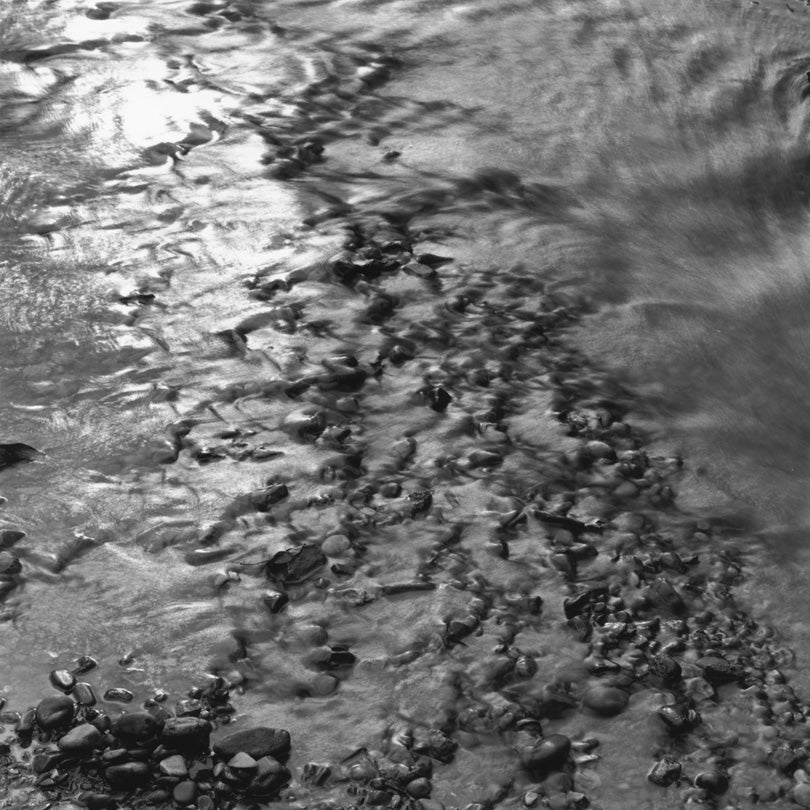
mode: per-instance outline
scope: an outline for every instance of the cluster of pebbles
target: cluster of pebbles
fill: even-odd
[[[686,514],[676,505],[683,460],[647,453],[645,435],[631,424],[634,397],[570,347],[565,333],[589,312],[573,293],[549,291],[541,270],[481,267],[446,256],[431,220],[460,190],[449,188],[399,201],[390,209],[334,206],[311,222],[345,229],[341,254],[297,271],[274,267],[256,274],[244,291],[254,312],[216,334],[232,358],[248,358],[274,334],[305,337],[306,371],[276,364],[271,375],[249,365],[245,378],[226,382],[202,408],[170,427],[162,461],[202,480],[216,468],[253,463],[268,471],[261,486],[227,500],[215,521],[179,533],[142,535],[156,550],[179,545],[191,566],[226,565],[211,577],[216,593],[258,590],[256,630],[229,661],[233,681],[216,679],[169,710],[156,695],[135,712],[118,708],[133,697],[117,687],[105,693],[102,710],[91,687],[65,670],[51,674],[56,693],[23,712],[0,715],[8,734],[2,752],[5,807],[35,806],[33,790],[45,791],[52,806],[250,808],[283,801],[297,808],[444,810],[460,795],[466,810],[530,807],[570,810],[600,806],[600,763],[611,756],[603,737],[638,734],[649,758],[640,764],[644,790],[669,791],[670,805],[740,810],[758,804],[810,807],[810,751],[805,747],[810,709],[786,683],[793,660],[772,629],[755,621],[734,596],[746,571],[746,535],[724,521]],[[356,750],[335,761],[296,762],[297,728],[249,727],[230,704],[230,683],[261,690],[261,642],[268,626],[285,634],[299,614],[318,609],[331,617],[362,616],[380,637],[382,666],[410,701],[431,710],[392,712],[378,740],[358,739]],[[324,618],[306,656],[289,667],[302,675],[288,700],[323,700],[323,712],[370,657],[358,632],[357,645],[330,638]],[[299,180],[322,161],[331,132],[272,140],[267,162],[274,177]],[[507,172],[483,172],[466,184],[467,192],[514,212],[538,204],[538,195]],[[19,582],[24,563],[10,549],[25,536],[10,529],[0,535],[0,588],[9,593]],[[281,531],[286,537],[252,567],[244,564],[246,536]],[[481,783],[460,760],[477,749],[492,755]],[[380,87],[394,62],[378,58],[364,83],[367,92]],[[414,605],[402,627],[388,633],[386,611],[404,603]],[[288,457],[308,459],[299,476],[284,475]],[[146,311],[155,297],[146,290],[128,302]],[[604,781],[633,781],[632,774],[601,774]],[[220,9],[198,2],[196,14]]]
[[[297,408],[284,427],[294,442],[339,448],[344,463],[331,465],[329,499],[297,502],[299,511],[345,502],[342,529],[317,541],[293,543],[264,560],[257,574],[270,621],[281,620],[289,606],[327,597],[366,611],[390,597],[437,598],[449,587],[464,597],[444,618],[439,637],[389,656],[386,666],[406,672],[429,660],[449,662],[432,725],[392,717],[377,748],[361,747],[343,760],[287,766],[291,734],[273,728],[245,728],[220,736],[218,727],[232,720],[227,680],[217,679],[169,712],[154,698],[143,709],[114,716],[98,708],[92,689],[65,670],[52,673],[52,685],[62,691],[21,714],[5,713],[0,720],[16,729],[4,753],[8,786],[27,785],[96,808],[148,805],[207,808],[254,807],[273,799],[326,808],[369,806],[443,810],[435,786],[450,777],[457,751],[497,739],[510,756],[501,781],[479,792],[466,810],[525,806],[570,810],[601,805],[587,793],[604,754],[598,733],[582,733],[582,720],[621,722],[622,715],[645,716],[650,759],[644,767],[648,784],[678,792],[683,807],[741,808],[771,802],[810,807],[810,752],[805,746],[810,709],[786,683],[793,656],[779,645],[773,630],[754,621],[734,599],[745,570],[744,534],[720,520],[693,517],[678,510],[675,495],[683,461],[645,453],[644,436],[628,422],[632,398],[565,345],[565,330],[583,316],[581,303],[545,293],[535,281],[534,299],[520,308],[502,306],[473,284],[441,305],[491,349],[485,362],[443,366],[443,376],[425,374],[413,400],[441,431],[469,389],[482,390],[487,407],[451,422],[461,454],[433,460],[432,487],[419,472],[418,449],[432,427],[388,445],[385,463],[373,467],[352,439],[361,417],[364,387],[416,362],[428,342],[448,339],[426,329],[383,335],[381,349],[372,361],[333,356],[322,373],[288,380],[281,394],[293,402],[314,396],[318,409]],[[404,272],[431,286],[448,258],[414,251],[407,233],[381,241],[354,230],[345,251],[328,265],[338,282],[369,300],[360,322],[378,323],[392,316],[398,304],[380,288],[382,280]],[[402,526],[435,539],[411,577],[373,587],[367,573],[375,536]],[[220,520],[205,529],[196,555],[211,553],[247,519],[270,517],[291,500],[291,488],[276,480],[225,505]],[[525,427],[509,437],[532,375],[542,376],[547,404],[559,427],[559,449],[536,456]],[[475,518],[456,519],[435,498],[459,481],[497,489],[501,511],[491,510],[486,532],[475,534]],[[251,450],[250,434],[236,430],[213,446],[198,441],[193,420],[175,434],[178,450],[202,464],[244,462]],[[358,654],[322,638],[310,662],[331,684],[300,697],[328,696],[351,672]],[[552,674],[540,668],[537,645],[549,628],[569,639],[582,662]],[[107,703],[126,701],[125,689],[105,693]],[[527,567],[523,578],[503,573],[514,565]],[[263,395],[241,388],[238,397]]]

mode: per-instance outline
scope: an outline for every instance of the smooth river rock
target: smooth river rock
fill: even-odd
[[[290,736],[287,730],[268,727],[256,727],[233,732],[214,741],[213,748],[215,753],[221,758],[227,761],[231,759],[240,752],[245,752],[256,760],[268,756],[283,762],[288,758],[290,750]]]

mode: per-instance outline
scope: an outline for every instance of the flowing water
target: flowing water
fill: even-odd
[[[343,518],[322,478],[331,451],[295,441],[296,402],[281,395],[285,380],[323,372],[321,350],[352,353],[371,364],[387,333],[357,318],[361,306],[320,271],[346,240],[345,222],[407,224],[426,250],[453,257],[456,276],[513,277],[515,302],[536,278],[550,289],[596,302],[572,337],[586,355],[639,392],[638,415],[663,451],[688,459],[680,497],[690,507],[753,519],[765,541],[760,570],[747,585],[754,609],[780,625],[805,662],[810,470],[810,333],[808,96],[810,14],[803,3],[600,0],[279,0],[104,0],[0,0],[0,440],[27,442],[47,454],[38,462],[0,471],[3,525],[24,529],[25,583],[5,601],[0,685],[20,706],[37,698],[53,665],[90,652],[126,686],[180,688],[206,671],[232,673],[244,633],[255,633],[264,582],[245,576],[240,588],[219,588],[218,568],[262,561],[280,544],[278,524],[248,522],[222,539],[225,563],[194,555],[202,532],[219,521],[226,504],[269,479],[288,482],[297,505],[276,518],[286,531],[318,533]],[[211,463],[177,444],[184,418],[199,432],[248,423],[268,453],[263,461]],[[366,399],[366,461],[406,433],[398,402],[410,406],[408,386]],[[284,663],[257,652],[249,681],[284,683]],[[433,303],[404,281],[394,294],[415,300],[413,329],[433,311]],[[437,349],[423,358],[424,380],[443,362]],[[394,624],[424,621],[399,607],[386,618]],[[468,339],[476,363],[486,361],[488,347]],[[247,347],[233,330],[253,315]],[[265,687],[264,699],[284,701],[286,687]],[[312,738],[327,746],[330,730],[313,726]],[[136,663],[122,671],[116,661],[131,651]],[[554,435],[539,409],[536,429]]]

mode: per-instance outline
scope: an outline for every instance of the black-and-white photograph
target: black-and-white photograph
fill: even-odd
[[[0,810],[793,810],[810,807],[810,0],[0,0]]]

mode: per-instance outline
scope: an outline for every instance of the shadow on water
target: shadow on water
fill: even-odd
[[[609,305],[587,322],[578,339],[588,350],[647,393],[664,431],[673,430],[678,444],[715,486],[757,509],[764,524],[806,525],[810,520],[806,502],[810,478],[810,430],[805,407],[810,398],[810,323],[810,275],[806,258],[810,244],[810,155],[807,59],[802,45],[784,33],[773,46],[773,32],[742,24],[738,28],[685,39],[678,56],[656,72],[655,91],[643,105],[614,104],[594,142],[596,161],[583,169],[577,190],[586,203],[582,227],[596,245],[588,278],[594,294]],[[790,544],[796,538],[793,527],[770,532]],[[700,86],[708,74],[715,77],[711,91]],[[622,72],[631,71],[625,49]]]

